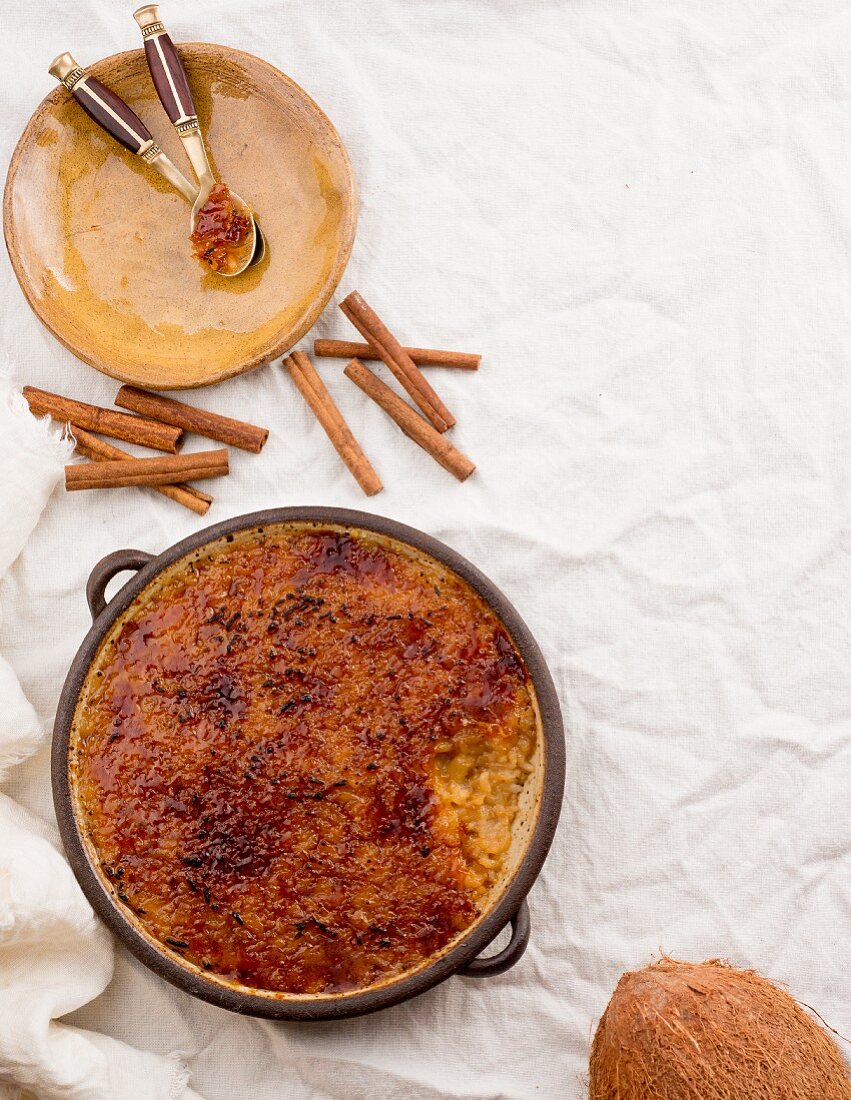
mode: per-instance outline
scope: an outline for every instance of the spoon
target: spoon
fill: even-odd
[[[131,108],[115,93],[86,71],[68,51],[57,56],[49,67],[48,72],[67,89],[93,121],[125,148],[139,157],[150,167],[157,171],[187,202],[195,204],[199,189],[191,184],[155,142],[147,128]],[[258,227],[256,248],[250,262],[255,263],[261,259],[266,249]]]
[[[92,120],[123,146],[157,171],[189,202],[195,202],[197,190],[185,177],[154,141],[149,131],[132,109],[111,90],[86,72],[68,51],[57,56],[48,68],[48,72],[68,90]]]
[[[213,205],[207,206],[213,189],[218,188],[212,204],[217,203],[220,193],[210,165],[185,71],[173,43],[160,18],[158,4],[149,4],[134,11],[134,17],[142,32],[147,62],[158,97],[184,146],[199,184],[199,190],[190,214],[190,232],[194,233],[198,224],[198,214],[207,205],[206,213],[214,213]],[[250,222],[247,234],[228,252],[226,269],[216,269],[220,275],[231,277],[239,274],[254,260],[262,258],[264,247],[250,207],[231,190],[229,194],[235,213]]]

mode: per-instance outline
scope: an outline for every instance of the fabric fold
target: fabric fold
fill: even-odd
[[[59,1018],[89,1002],[106,988],[114,971],[112,938],[95,917],[67,863],[52,829],[0,792],[0,1099],[31,1095],[43,1100],[189,1100],[196,1095],[188,1089],[188,1070],[179,1058],[147,1054],[117,1040],[58,1022]],[[0,485],[0,576],[5,574],[22,550],[60,476],[72,446],[53,424],[32,418],[23,399],[0,378],[0,466],[5,474]],[[0,656],[0,780],[39,746],[45,732],[7,662]]]

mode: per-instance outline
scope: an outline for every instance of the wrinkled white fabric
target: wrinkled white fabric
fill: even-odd
[[[61,473],[61,466],[71,449],[44,423],[37,423],[29,414],[26,404],[6,377],[0,376],[0,464],[4,472],[0,484],[0,513],[4,517],[0,527],[0,579],[7,572],[38,520],[53,488]],[[2,703],[3,726],[0,735],[0,782],[10,768],[31,754],[41,737],[41,725],[35,712],[25,697],[14,672],[0,655],[0,699]]]
[[[278,365],[189,397],[201,405],[266,423],[273,432],[261,456],[234,454],[232,476],[216,485],[210,522],[254,508],[303,503],[365,507],[423,528],[462,551],[504,588],[540,640],[560,692],[567,728],[568,780],[554,852],[530,897],[533,927],[530,949],[517,968],[490,982],[453,979],[417,1000],[360,1021],[306,1026],[249,1021],[202,1004],[164,984],[119,948],[107,992],[70,1016],[74,1024],[187,1063],[192,1088],[206,1100],[581,1098],[591,1033],[620,974],[663,950],[688,959],[722,955],[781,980],[841,1031],[851,1034],[851,705],[849,302],[851,298],[851,8],[839,0],[448,0],[294,3],[182,0],[163,11],[176,39],[213,39],[260,54],[299,81],[329,114],[349,148],[360,186],[361,214],[353,260],[314,335],[353,336],[335,301],[357,287],[408,342],[483,352],[479,374],[432,370],[430,377],[459,420],[453,435],[479,469],[460,486],[409,442],[328,362],[320,369],[385,481],[386,491],[366,503]],[[64,673],[88,625],[83,584],[96,559],[124,545],[157,552],[204,522],[146,491],[52,496],[40,523],[3,582],[0,643],[44,725],[51,722]],[[66,47],[83,60],[136,45],[130,3],[0,3],[7,32],[0,43],[7,106],[0,119],[3,157],[50,84],[44,66]],[[31,316],[5,259],[0,264],[0,332],[13,378],[110,404],[117,385],[75,361]],[[11,772],[11,795],[49,825],[52,818],[45,748]]]
[[[112,976],[113,952],[110,936],[94,917],[58,847],[55,826],[42,821],[0,791],[0,1097],[17,1097],[23,1085],[41,1100],[54,1098],[130,1100],[188,1097],[186,1067],[174,1056],[160,1057],[56,1020],[101,994]],[[0,515],[0,578],[8,570],[27,540],[60,476],[71,449],[47,423],[36,421],[5,378],[0,378]],[[33,753],[43,737],[44,725],[24,696],[14,672],[0,656],[0,781],[13,766]],[[15,618],[4,626],[14,634],[18,624]],[[49,638],[49,622],[41,626]]]

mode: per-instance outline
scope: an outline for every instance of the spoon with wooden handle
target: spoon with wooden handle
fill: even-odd
[[[158,172],[189,204],[194,204],[198,195],[198,187],[190,183],[156,143],[145,125],[128,105],[114,92],[88,73],[68,51],[56,57],[47,72],[65,86],[92,120],[125,148],[139,157],[149,166]],[[257,242],[251,264],[258,263],[265,253],[265,244],[258,227]]]
[[[49,67],[48,72],[65,86],[92,120],[129,151],[138,156],[161,175],[190,203],[194,203],[198,192],[154,141],[149,131],[132,109],[112,91],[85,71],[69,52],[58,55]]]
[[[198,224],[198,213],[205,207],[217,183],[210,166],[195,107],[184,68],[175,47],[160,18],[158,4],[148,4],[134,12],[134,17],[142,32],[147,62],[156,91],[165,110],[184,146],[199,184],[199,190],[190,215],[190,232],[194,233]],[[262,235],[256,225],[251,208],[237,195],[230,190],[229,199],[236,214],[249,221],[250,229],[238,245],[229,250],[226,267],[217,269],[219,274],[230,276],[237,275],[247,267],[255,253],[255,243],[260,251],[256,259],[262,256]]]

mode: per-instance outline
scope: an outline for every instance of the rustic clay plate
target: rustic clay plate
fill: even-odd
[[[330,120],[298,85],[266,62],[242,52],[208,43],[180,46],[214,171],[253,206],[269,246],[265,260],[236,279],[224,279],[204,269],[190,256],[188,205],[167,184],[95,126],[63,87],[57,87],[38,107],[17,145],[7,177],[3,210],[4,235],[17,279],[37,316],[66,347],[91,366],[123,381],[162,390],[202,386],[254,368],[284,353],[311,327],[336,287],[350,255],[356,227],[355,185],[347,153]],[[169,157],[191,179],[191,167],[154,91],[142,50],[115,55],[90,66],[91,73],[122,96],[139,115]]]

